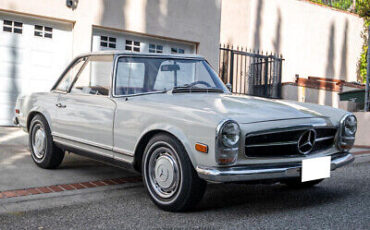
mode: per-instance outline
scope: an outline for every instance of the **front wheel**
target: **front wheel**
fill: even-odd
[[[149,142],[145,149],[142,164],[143,181],[153,202],[160,208],[167,211],[185,211],[194,207],[201,199],[205,191],[206,186],[206,182],[198,177],[183,146],[178,140],[171,136],[166,134],[160,134],[153,137]]]
[[[33,160],[36,165],[42,168],[51,169],[58,167],[61,163],[65,155],[63,150],[56,147],[53,142],[50,129],[48,123],[44,117],[40,115],[36,115],[32,120],[30,125],[29,138],[29,146],[31,151],[31,155]]]

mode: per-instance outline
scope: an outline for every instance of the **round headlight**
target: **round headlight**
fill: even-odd
[[[240,130],[239,126],[236,122],[232,121],[228,121],[224,123],[220,131],[220,140],[223,145],[227,147],[233,147],[238,144],[240,137]]]
[[[351,115],[347,117],[346,118],[344,121],[344,135],[347,136],[354,136],[357,130],[357,120],[355,116]]]

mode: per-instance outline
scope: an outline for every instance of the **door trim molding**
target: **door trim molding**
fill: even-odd
[[[74,142],[77,142],[83,144],[88,145],[99,148],[111,151],[113,151],[113,147],[111,146],[106,145],[97,143],[95,142],[85,140],[80,138],[74,137],[67,135],[61,134],[56,132],[52,132],[52,136],[55,137],[60,138]]]
[[[90,141],[84,140],[80,138],[72,137],[68,135],[61,134],[56,132],[52,132],[53,139],[54,141],[64,145],[82,149],[86,151],[90,149],[86,148],[89,146],[112,152],[113,156],[114,157],[110,156],[110,157],[115,158],[114,153],[125,155],[129,157],[134,157],[134,154],[119,148],[97,143]],[[86,147],[80,146],[82,145],[86,145]],[[101,154],[104,155],[109,155],[107,154]]]

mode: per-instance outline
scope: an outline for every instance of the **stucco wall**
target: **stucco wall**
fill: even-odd
[[[221,0],[193,0],[189,1],[177,0],[86,0],[80,0],[77,9],[73,10],[66,7],[65,0],[50,1],[40,0],[0,0],[0,10],[53,18],[61,20],[71,21],[74,23],[73,36],[73,51],[74,55],[91,50],[91,38],[93,26],[102,26],[124,31],[140,33],[169,38],[189,41],[194,43],[198,43],[198,53],[205,56],[213,66],[218,66],[218,51],[220,32]]]
[[[355,15],[312,4],[306,1],[292,0],[223,0],[222,5],[221,30],[220,42],[226,44],[230,44],[250,49],[281,53],[285,59],[283,66],[283,82],[294,81],[296,73],[302,77],[313,76],[333,78],[349,81],[356,81],[356,66],[361,50],[362,43],[361,34],[363,27],[363,20]]]
[[[335,108],[339,108],[339,97],[338,92],[333,91],[329,91],[321,89],[317,89],[299,86],[293,85],[291,85],[287,84],[289,85],[284,85],[282,88],[282,98],[284,99],[297,101],[301,102],[305,102],[331,106]]]
[[[359,145],[366,146],[370,147],[370,112],[356,112],[358,113],[354,113],[357,118],[358,124],[358,129],[356,135],[355,145]]]

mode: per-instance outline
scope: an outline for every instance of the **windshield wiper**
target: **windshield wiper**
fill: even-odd
[[[192,92],[204,92],[219,93],[223,93],[225,92],[221,89],[215,88],[202,88],[189,85],[184,85],[182,86],[176,86],[171,89],[172,93]]]

